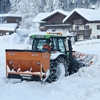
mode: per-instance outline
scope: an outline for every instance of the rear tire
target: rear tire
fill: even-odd
[[[50,73],[47,79],[45,80],[50,83],[53,82],[54,82],[61,78],[69,75],[68,68],[68,64],[66,60],[63,56],[60,56],[54,60],[51,60],[50,63],[50,70],[49,68],[50,72]]]

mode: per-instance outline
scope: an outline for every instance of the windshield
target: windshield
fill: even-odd
[[[32,50],[37,51],[45,50],[54,51],[58,51],[64,53],[66,53],[66,47],[65,49],[64,39],[62,38],[52,38],[48,39],[34,39],[32,47]],[[48,47],[50,48],[46,48],[46,45],[50,46]],[[44,47],[45,47],[45,48],[44,49]]]
[[[33,45],[32,50],[43,50],[43,46],[46,44],[51,45],[50,42],[50,40],[48,39],[35,39]]]

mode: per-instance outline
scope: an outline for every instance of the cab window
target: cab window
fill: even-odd
[[[46,40],[44,39],[40,39],[42,40],[35,39],[37,40],[34,40],[33,48],[31,49],[36,50],[42,50],[44,44],[46,44]]]
[[[52,49],[53,51],[57,51],[58,49],[57,42],[57,38],[53,38]]]
[[[58,51],[62,52],[63,53],[67,52],[65,51],[65,47],[63,39],[58,39]]]

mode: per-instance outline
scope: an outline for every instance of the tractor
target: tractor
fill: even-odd
[[[6,49],[6,76],[9,78],[19,78],[23,80],[23,79],[38,80],[49,82],[49,83],[54,82],[63,77],[66,76],[70,75],[78,71],[78,69],[85,66],[85,64],[75,58],[75,56],[73,56],[73,53],[76,51],[72,51],[72,49],[71,40],[67,38],[61,34],[59,33],[55,33],[57,34],[38,34],[40,35],[35,34],[31,35],[30,38],[32,41],[32,48],[33,49],[29,50]]]

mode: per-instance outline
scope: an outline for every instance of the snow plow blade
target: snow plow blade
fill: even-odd
[[[4,51],[6,52],[6,76],[9,78],[19,78],[30,77],[34,78],[33,77],[37,76],[41,79],[40,80],[42,80],[42,78],[46,76],[46,73],[49,68],[50,64],[50,54],[49,52],[41,51],[42,52],[38,51],[40,52],[35,51],[37,52],[30,50],[8,50]]]
[[[78,61],[84,64],[86,65],[84,66],[91,66],[92,65],[97,61],[98,57],[96,54],[87,54],[75,51],[74,53],[73,51],[73,57]]]

